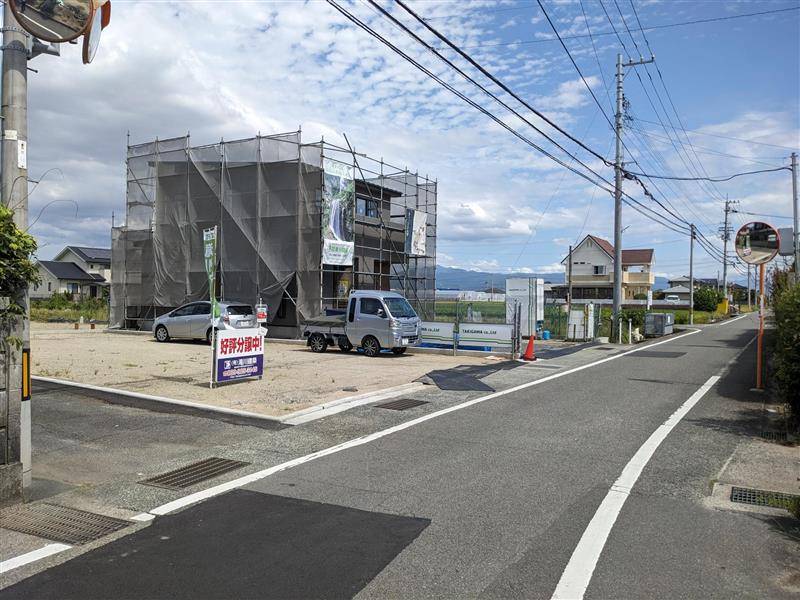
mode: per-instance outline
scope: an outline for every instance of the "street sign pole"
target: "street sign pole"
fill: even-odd
[[[215,380],[216,356],[216,333],[215,320],[217,316],[217,310],[215,292],[215,285],[217,258],[217,235],[218,229],[215,225],[213,228],[203,230],[204,263],[208,279],[211,323],[211,369],[209,387],[213,389]]]

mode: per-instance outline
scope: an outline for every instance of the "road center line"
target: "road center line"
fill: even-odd
[[[613,484],[584,532],[563,573],[552,596],[553,600],[558,599],[579,600],[583,598],[606,542],[622,508],[637,480],[659,446],[676,425],[719,380],[720,376],[715,375],[711,377],[691,396],[661,425],[653,432],[627,464],[619,477]]]
[[[560,378],[568,375],[624,357],[639,351],[661,345],[699,333],[702,330],[696,329],[678,336],[650,344],[643,344],[631,350],[617,354],[533,381],[458,404],[374,433],[347,441],[333,446],[221,484],[207,489],[196,492],[154,508],[148,512],[154,515],[165,515],[190,505],[255,482],[277,473],[347,449],[363,445],[422,423],[456,411]]]

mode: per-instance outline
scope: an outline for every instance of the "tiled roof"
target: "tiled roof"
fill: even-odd
[[[86,247],[72,246],[68,246],[64,249],[70,249],[82,259],[88,262],[107,264],[110,265],[111,261],[111,250],[107,248]]]
[[[653,259],[654,249],[622,249],[622,261],[623,265],[651,264]],[[614,254],[614,246],[607,240],[591,235],[587,235],[591,239],[609,255],[613,258]]]
[[[97,281],[92,275],[86,272],[73,262],[49,261],[39,261],[38,263],[53,275],[60,280],[82,281]]]

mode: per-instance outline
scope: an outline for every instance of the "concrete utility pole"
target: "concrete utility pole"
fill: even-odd
[[[689,324],[693,326],[694,308],[694,286],[693,263],[693,253],[695,238],[696,236],[694,224],[691,224],[690,247],[690,255],[689,276],[690,282],[689,288],[690,292],[689,297],[689,301],[690,305],[689,310]]]
[[[748,310],[751,310],[752,306],[751,305],[751,266],[748,262],[747,267],[747,298]]]
[[[791,156],[792,182],[793,198],[793,213],[794,241],[795,277],[796,281],[800,282],[800,238],[799,215],[800,209],[798,206],[797,168],[797,153],[793,152]]]
[[[722,288],[724,297],[727,299],[728,295],[728,243],[730,239],[732,231],[732,227],[729,223],[729,214],[735,210],[730,207],[732,203],[726,196],[724,214],[724,224],[720,231],[723,242],[723,279]]]
[[[569,246],[568,283],[567,310],[568,320],[569,322],[569,315],[571,311],[572,295],[572,261],[573,249],[572,245]]]
[[[10,8],[9,3],[5,1],[3,25],[2,66],[2,176],[1,192],[3,204],[12,208],[17,227],[24,231],[28,229],[27,140],[27,63],[28,59],[27,34],[19,26]],[[13,345],[8,348],[6,382],[0,382],[0,394],[6,393],[7,409],[0,418],[0,441],[5,445],[0,460],[0,495],[16,496],[21,493],[21,486],[29,486],[31,475],[30,432],[30,401],[23,399],[23,353],[28,354],[30,350],[28,289],[16,290],[15,300],[25,307],[25,317],[17,320],[9,335],[22,339],[22,351]]]
[[[648,61],[641,58],[637,61],[629,60],[623,63],[621,54],[617,54],[616,71],[616,104],[615,127],[616,146],[615,165],[614,246],[614,279],[612,329],[619,328],[617,337],[621,344],[622,332],[619,323],[622,299],[622,192],[623,166],[623,151],[622,136],[624,109],[624,67],[631,67],[654,62],[654,55]]]

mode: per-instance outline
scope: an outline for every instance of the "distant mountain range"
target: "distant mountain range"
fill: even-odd
[[[517,277],[533,277],[540,278],[547,282],[555,284],[562,284],[565,280],[565,273],[497,273],[478,271],[442,266],[437,266],[436,273],[436,289],[448,289],[481,291],[489,288],[493,285],[496,289],[505,289],[505,279]],[[656,276],[654,289],[664,289],[669,286],[666,278]]]

